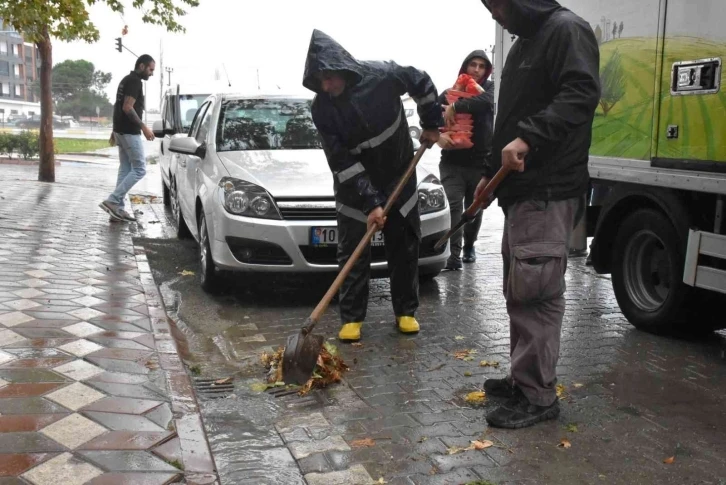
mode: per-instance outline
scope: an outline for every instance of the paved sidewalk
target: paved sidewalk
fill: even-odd
[[[104,189],[81,189],[73,186],[19,180],[0,168],[0,485],[33,483],[37,485],[214,483],[217,478],[190,381],[177,353],[166,314],[142,249],[133,246],[129,225],[108,223],[108,216],[96,206],[106,194]]]

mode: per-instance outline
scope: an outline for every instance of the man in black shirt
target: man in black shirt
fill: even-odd
[[[155,61],[150,55],[142,55],[137,59],[134,71],[123,78],[119,85],[114,106],[113,121],[113,130],[110,143],[118,145],[120,163],[116,187],[106,200],[100,203],[100,207],[109,213],[112,221],[125,221],[136,222],[135,218],[124,210],[124,200],[128,191],[146,174],[142,135],[149,141],[154,139],[153,133],[141,120],[145,101],[142,81],[148,80],[155,70]]]

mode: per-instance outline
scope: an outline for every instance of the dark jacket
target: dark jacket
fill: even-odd
[[[489,80],[492,70],[491,62],[483,50],[475,50],[463,61],[459,74],[466,73],[468,64],[473,58],[478,57],[486,60],[490,67],[478,82],[486,92],[474,97],[458,99],[455,103],[455,109],[457,113],[467,113],[473,115],[472,141],[474,146],[468,149],[441,150],[441,163],[455,165],[480,168],[484,169],[486,160],[491,156],[491,152],[494,112],[494,83]],[[439,102],[445,105],[449,104],[445,97],[447,90],[439,98]]]
[[[334,178],[335,197],[339,211],[347,215],[346,211],[367,214],[378,206],[382,206],[411,161],[414,152],[402,103],[401,96],[407,93],[417,102],[419,117],[424,128],[436,128],[444,124],[435,86],[427,74],[412,67],[403,67],[391,62],[359,62],[333,39],[319,30],[314,30],[308,52],[302,85],[316,93],[311,109],[313,120],[321,136],[325,153]],[[344,93],[335,98],[322,91],[315,74],[322,71],[338,71],[344,73],[348,83]],[[413,208],[417,206],[417,185],[415,174],[409,181],[394,207],[405,216],[409,213],[418,214]]]
[[[530,146],[523,173],[511,173],[500,186],[497,195],[502,206],[524,200],[562,200],[579,196],[585,193],[588,183],[588,153],[591,142],[591,128],[600,93],[599,76],[599,52],[597,40],[589,24],[554,0],[510,0],[509,25],[508,30],[519,37],[511,48],[502,72],[491,160],[485,174],[491,177],[501,165],[501,152],[504,147],[519,136]]]

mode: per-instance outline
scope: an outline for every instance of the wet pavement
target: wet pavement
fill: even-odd
[[[57,167],[58,184],[37,183],[37,167],[0,165],[0,484],[33,484],[37,485],[215,483],[214,464],[205,436],[190,380],[180,360],[170,326],[142,248],[134,244],[130,225],[109,223],[107,215],[97,207],[115,180],[115,167],[75,166],[71,164]]]
[[[584,258],[572,260],[567,276],[568,292],[559,366],[562,412],[558,420],[517,431],[489,429],[483,417],[497,402],[472,405],[463,400],[467,393],[481,389],[485,378],[504,376],[508,368],[508,320],[501,291],[501,260],[499,248],[503,219],[498,208],[487,211],[477,247],[478,261],[461,272],[445,273],[421,285],[420,335],[403,337],[395,330],[387,280],[374,280],[361,346],[340,345],[340,351],[351,368],[343,383],[301,398],[295,395],[278,398],[249,389],[265,375],[258,356],[284,344],[286,337],[297,331],[326,288],[326,279],[237,274],[219,295],[210,296],[200,290],[196,275],[183,276],[182,271],[197,271],[196,243],[174,240],[163,205],[144,207],[145,215],[158,218],[155,238],[140,239],[169,313],[186,337],[189,351],[187,363],[203,378],[234,377],[234,392],[223,398],[202,398],[201,409],[223,483],[367,484],[382,479],[388,484],[545,483],[570,484],[695,483],[726,484],[726,429],[721,425],[726,417],[726,386],[725,333],[711,333],[694,339],[658,337],[634,329],[620,314],[608,277],[597,275],[584,264]],[[315,330],[334,341],[339,324],[334,304]],[[494,447],[448,455],[450,448],[466,446],[474,439],[492,440]],[[471,360],[457,360],[454,352],[471,349]],[[499,362],[499,368],[479,366],[482,360]],[[559,446],[564,438],[572,445],[568,448]]]

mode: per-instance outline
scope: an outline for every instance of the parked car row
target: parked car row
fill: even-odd
[[[209,96],[168,94],[165,99],[162,119],[154,124],[155,135],[161,139],[160,163],[165,200],[171,207],[179,237],[193,237],[199,244],[201,282],[204,289],[211,290],[217,285],[220,270],[256,272],[297,272],[308,273],[337,271],[336,209],[333,191],[333,181],[320,140],[310,114],[311,96],[258,95],[252,96],[217,94]],[[448,203],[439,179],[420,166],[417,171],[421,218],[420,275],[432,278],[442,270],[449,255],[448,245],[436,251],[433,245],[450,226]],[[371,247],[373,275],[386,274],[386,264],[382,235],[377,235]],[[195,102],[200,106],[189,117]]]
[[[5,119],[5,123],[23,129],[40,129],[41,117],[39,114],[27,115],[29,116],[11,114]],[[63,116],[53,115],[53,128],[58,129],[65,129],[79,126],[78,122],[71,116]]]

